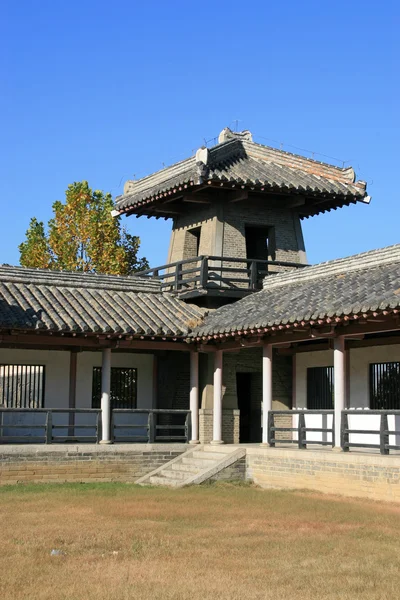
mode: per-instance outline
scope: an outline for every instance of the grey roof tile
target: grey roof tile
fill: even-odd
[[[207,316],[202,324],[191,335],[195,337],[208,336],[221,333],[242,331],[246,329],[265,328],[284,324],[360,313],[400,307],[400,244],[394,246],[372,251],[342,259],[266,277],[263,290],[247,297],[233,304],[221,308]]]
[[[116,199],[116,210],[122,212],[142,207],[146,204],[162,199],[163,194],[170,193],[181,186],[197,186],[209,182],[230,182],[252,187],[262,187],[268,190],[278,190],[287,193],[294,191],[319,195],[341,196],[359,200],[367,196],[365,182],[356,182],[354,170],[350,167],[341,168],[239,138],[234,138],[216,145],[208,150],[207,163],[199,163],[194,156],[136,181],[128,181],[125,185],[124,194]]]
[[[59,272],[19,267],[0,266],[0,330],[41,330],[59,333],[63,332],[125,334],[179,337],[186,336],[190,328],[188,323],[193,320],[200,320],[205,310],[187,304],[177,298],[174,294],[162,293],[158,283],[145,280],[138,277],[125,277],[78,273]]]

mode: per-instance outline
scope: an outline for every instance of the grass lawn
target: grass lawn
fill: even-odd
[[[343,499],[308,493],[271,491],[246,486],[223,484],[174,490],[115,484],[67,484],[0,488],[0,600],[73,599],[158,600],[177,599],[205,600],[232,599],[316,600],[325,599],[395,599],[400,597],[400,506]],[[61,555],[51,556],[52,549],[63,551]]]

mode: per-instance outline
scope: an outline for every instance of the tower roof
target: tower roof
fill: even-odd
[[[370,199],[367,193],[365,182],[356,180],[356,176],[352,167],[341,168],[291,153],[253,142],[251,133],[247,131],[234,133],[226,127],[220,134],[219,143],[210,148],[202,147],[191,157],[136,181],[127,181],[124,187],[124,194],[116,199],[116,214],[142,214],[163,216],[162,204],[202,189],[217,187],[228,190],[246,190],[254,193],[290,196],[296,195],[301,197],[297,210],[303,218],[359,201],[368,203]]]

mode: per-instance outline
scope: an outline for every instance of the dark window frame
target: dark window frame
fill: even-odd
[[[111,409],[136,409],[137,403],[138,371],[136,367],[111,367],[111,394]],[[93,366],[92,375],[92,408],[101,408],[101,385],[102,367]],[[122,372],[130,372],[133,377],[133,382],[130,383],[133,393],[131,399],[127,402],[127,397],[123,397],[120,400],[116,401],[117,398],[123,396],[122,391],[123,393],[124,382],[121,377]]]
[[[244,226],[244,233],[246,249],[246,258],[249,260],[275,260],[276,256],[275,225],[262,225],[258,223],[254,223],[246,222]],[[256,231],[264,233],[261,237],[265,240],[265,245],[266,255],[261,258],[253,255],[256,253],[251,251],[251,247],[254,246],[254,238],[257,237]]]
[[[43,408],[45,400],[46,366],[41,364],[28,364],[0,363],[0,407],[9,408],[33,409]]]
[[[387,361],[385,362],[369,363],[369,404],[371,410],[400,410],[400,361]]]
[[[312,410],[332,410],[334,407],[334,367],[328,364],[327,366],[307,367],[306,384],[307,409]]]

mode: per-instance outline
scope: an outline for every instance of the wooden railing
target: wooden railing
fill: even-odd
[[[198,256],[139,272],[136,276],[158,279],[161,283],[161,288],[166,291],[183,291],[196,289],[207,290],[240,290],[255,291],[261,289],[263,279],[269,274],[287,269],[306,267],[307,265],[292,262],[256,260],[242,258],[209,256]]]
[[[279,410],[277,411],[269,411],[268,416],[268,444],[273,447],[278,443],[289,444],[296,444],[299,449],[306,449],[307,446],[313,444],[334,446],[334,410]],[[279,415],[291,417],[298,414],[297,427],[281,426],[277,425],[275,417]],[[321,417],[322,426],[313,426],[311,427],[306,425],[306,417]],[[321,439],[312,439],[307,437],[307,433],[322,434],[313,436]],[[290,434],[285,437],[277,436],[281,431]],[[332,426],[328,428],[327,423],[329,415],[331,418]],[[332,440],[327,440],[328,433]],[[326,420],[326,425],[322,422]]]
[[[384,455],[389,454],[390,450],[400,450],[400,410],[390,410],[348,409],[342,411],[341,424],[341,446],[344,451],[348,451],[352,448],[356,448],[379,449],[380,453]],[[357,426],[349,427],[349,417]],[[371,429],[371,425],[377,426]],[[390,420],[392,426],[388,425]],[[356,439],[361,441],[354,441]]]
[[[66,443],[70,442],[83,443],[98,443],[101,439],[102,430],[101,421],[101,410],[97,409],[0,409],[0,443]],[[188,442],[191,438],[191,414],[188,410],[136,409],[114,409],[111,413],[111,435],[112,441],[119,442],[143,443],[166,442]]]
[[[0,409],[0,443],[44,443],[87,442],[98,443],[101,438],[101,411],[96,409]]]
[[[187,410],[147,409],[116,409],[112,411],[111,424],[111,436],[113,442],[129,442],[134,443],[143,442],[147,443],[168,442],[189,442],[191,438],[191,412]]]

